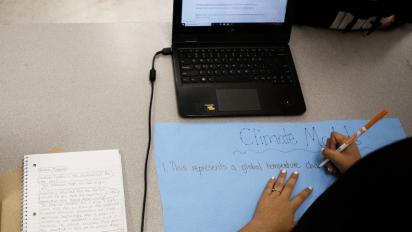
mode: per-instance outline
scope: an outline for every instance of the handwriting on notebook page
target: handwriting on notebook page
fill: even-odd
[[[104,169],[98,170],[84,169],[78,170],[68,169],[64,166],[58,167],[49,167],[45,166],[38,169],[39,195],[39,218],[42,231],[46,232],[51,231],[123,231],[123,221],[121,204],[118,202],[122,200],[120,191],[114,188],[110,187],[115,175],[113,171]]]

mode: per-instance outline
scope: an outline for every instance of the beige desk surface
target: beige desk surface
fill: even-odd
[[[148,73],[153,53],[161,48],[170,46],[171,36],[171,23],[126,23],[122,24],[77,24],[0,26],[0,173],[20,165],[23,154],[47,152],[52,146],[61,146],[67,151],[72,151],[119,148],[123,156],[125,189],[129,231],[135,231],[139,229],[143,186],[143,168],[147,137],[147,112],[149,93]],[[307,106],[307,113],[297,117],[266,117],[213,119],[217,121],[268,122],[295,122],[337,119],[367,119],[385,107],[391,108],[391,116],[399,117],[408,135],[412,136],[412,26],[407,26],[388,32],[376,32],[366,38],[355,32],[348,34],[304,27],[293,27],[291,46]],[[154,121],[193,122],[214,121],[209,119],[197,120],[182,119],[177,114],[171,61],[171,57],[161,57],[156,64],[158,73],[154,104]],[[151,155],[150,165],[148,209],[147,214],[147,231],[163,231],[162,212],[154,162]]]

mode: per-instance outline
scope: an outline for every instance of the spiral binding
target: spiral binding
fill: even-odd
[[[27,223],[28,211],[27,207],[28,181],[28,161],[27,157],[24,157],[23,160],[23,168],[22,183],[23,187],[22,196],[22,215],[21,230],[22,232],[26,232],[27,230]]]

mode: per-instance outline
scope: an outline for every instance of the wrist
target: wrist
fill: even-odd
[[[260,223],[257,221],[253,219],[251,221],[238,231],[241,232],[270,232],[268,231],[267,230],[267,228],[263,228],[262,225],[262,223]],[[271,232],[273,231],[269,231]]]
[[[250,232],[255,231],[259,228],[257,227],[258,225],[253,219],[251,220],[243,227],[238,231],[241,232]]]

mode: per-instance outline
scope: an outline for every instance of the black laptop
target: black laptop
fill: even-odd
[[[306,109],[303,96],[288,43],[290,38],[293,0],[174,0],[172,44],[174,73],[179,114],[184,117],[235,116],[282,115],[298,115],[304,113]]]

